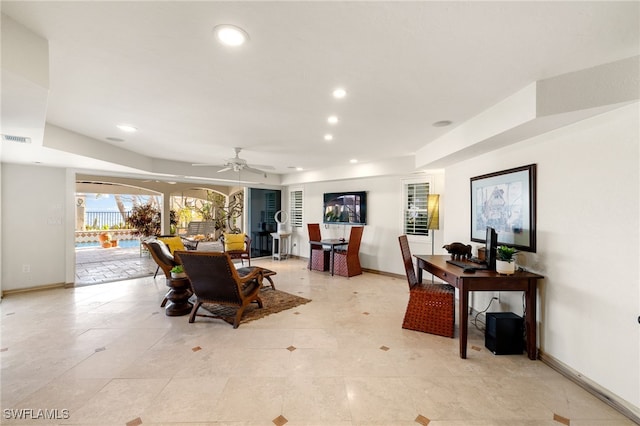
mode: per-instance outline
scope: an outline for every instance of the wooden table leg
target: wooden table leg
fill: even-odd
[[[463,279],[459,289],[459,348],[460,356],[463,360],[467,358],[467,345],[468,323],[468,291],[465,287]]]
[[[527,353],[530,360],[537,360],[537,337],[536,326],[537,328],[536,319],[537,307],[536,280],[529,280],[525,298],[526,302],[526,318],[525,316],[526,325]]]

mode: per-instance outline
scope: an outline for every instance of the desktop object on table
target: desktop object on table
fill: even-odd
[[[497,233],[493,227],[486,227],[486,235],[484,251],[485,255],[485,259],[476,258],[472,257],[468,260],[448,260],[447,263],[463,268],[467,272],[472,272],[478,270],[486,270],[495,271],[496,266],[497,240]]]

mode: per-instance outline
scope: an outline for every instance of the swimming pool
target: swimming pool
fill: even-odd
[[[136,248],[140,246],[138,238],[133,240],[118,240],[118,246],[124,248]],[[75,243],[75,248],[87,248],[100,247],[102,243],[98,242],[79,242]]]

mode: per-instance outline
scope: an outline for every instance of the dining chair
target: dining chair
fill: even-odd
[[[408,241],[407,235],[400,235],[399,241],[410,293],[408,303],[403,322],[402,328],[449,337],[454,337],[455,319],[455,288],[448,284],[427,284],[418,282]]]
[[[330,262],[329,251],[324,249],[321,245],[314,245],[310,245],[311,258],[309,260],[309,270],[327,271],[329,270]],[[308,229],[309,241],[322,241],[320,225],[319,223],[309,223],[307,225]]]
[[[334,273],[337,275],[349,277],[362,274],[362,270],[359,258],[359,251],[364,227],[360,226],[355,226],[351,228],[348,244],[346,250],[336,250],[334,254]]]

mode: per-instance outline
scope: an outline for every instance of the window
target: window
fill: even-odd
[[[303,225],[303,191],[301,190],[290,191],[290,221],[292,228],[301,228]]]
[[[429,236],[429,231],[428,204],[429,186],[429,182],[406,182],[404,185],[404,232],[406,235]]]

